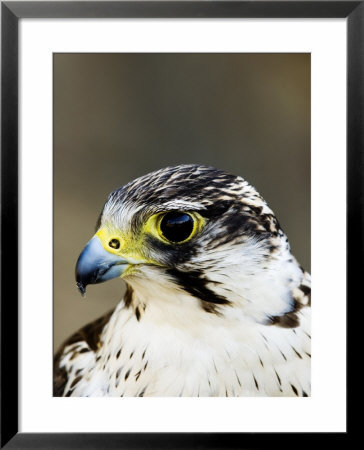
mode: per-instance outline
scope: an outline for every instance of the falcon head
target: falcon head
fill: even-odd
[[[162,301],[165,309],[177,302],[193,304],[206,314],[229,315],[233,314],[264,323],[272,317],[292,310],[292,288],[300,283],[302,271],[290,252],[288,241],[272,211],[257,191],[242,178],[211,167],[196,165],[180,165],[162,169],[143,176],[112,192],[107,199],[99,219],[96,232],[79,257],[76,268],[76,279],[79,290],[84,294],[87,286],[121,276],[129,287],[125,301],[127,305],[135,302],[143,306],[138,313],[147,307],[148,302]]]

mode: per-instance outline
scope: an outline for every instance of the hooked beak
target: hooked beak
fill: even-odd
[[[80,292],[84,297],[87,285],[99,283],[121,276],[129,264],[127,260],[122,257],[107,252],[102,245],[100,239],[95,235],[87,244],[78,259],[75,273],[77,286]]]

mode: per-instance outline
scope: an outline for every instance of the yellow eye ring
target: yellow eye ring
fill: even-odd
[[[157,220],[157,230],[159,238],[168,243],[173,244],[182,244],[187,242],[195,236],[197,232],[201,230],[203,223],[203,219],[199,214],[195,212],[177,211],[173,210],[159,214]]]
[[[204,219],[198,212],[172,210],[160,212],[150,217],[145,224],[142,231],[156,238],[167,244],[180,245],[189,241],[201,231],[205,223]]]
[[[179,244],[183,243],[189,240],[194,231],[196,227],[196,222],[191,215],[185,212],[174,211],[170,211],[160,216],[158,223],[158,231],[161,236],[168,241],[172,243]]]

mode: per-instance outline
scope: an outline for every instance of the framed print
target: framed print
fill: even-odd
[[[312,433],[338,433],[341,439],[347,438],[346,345],[346,304],[355,291],[361,268],[363,103],[363,2],[151,2],[9,2],[2,2],[2,336],[2,447],[65,448],[224,447],[260,445],[266,440],[282,439],[282,433],[298,433],[304,441]],[[254,323],[272,330],[258,351],[255,339],[245,340]],[[74,332],[116,307],[111,316],[91,327],[62,345]],[[312,365],[306,312],[311,309],[309,271],[312,275]],[[301,370],[285,376],[285,364],[292,354]],[[151,282],[139,288],[140,273]],[[205,373],[205,358],[216,371]],[[157,303],[171,295],[179,301]],[[268,301],[258,307],[257,294]],[[306,342],[297,349],[298,336]],[[275,342],[284,340],[284,352]],[[237,292],[245,292],[242,304]],[[53,376],[53,351],[56,355]]]

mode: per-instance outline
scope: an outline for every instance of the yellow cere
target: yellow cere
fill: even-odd
[[[143,240],[140,234],[136,235],[130,232],[122,233],[114,227],[106,225],[97,231],[96,235],[100,240],[103,246],[108,252],[130,260],[131,264],[136,263],[151,263],[156,264],[156,262],[146,257],[143,251]],[[114,243],[115,241],[119,243],[118,249],[115,247]]]

